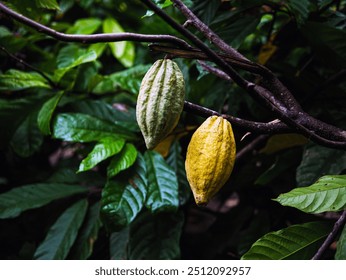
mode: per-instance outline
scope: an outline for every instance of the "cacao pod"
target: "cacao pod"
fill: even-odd
[[[230,176],[234,165],[236,153],[236,147],[232,127],[230,123],[224,118],[216,116],[211,116],[195,131],[188,146],[185,164],[187,178],[194,196],[196,204],[201,206],[205,205],[209,202],[210,198],[214,196],[226,182]]]
[[[169,59],[162,59],[155,62],[145,75],[141,84],[137,101],[136,112],[136,118],[148,149],[153,149],[170,133],[171,133],[178,123],[180,115],[183,109],[185,96],[185,85],[182,72],[181,71],[176,63]]]

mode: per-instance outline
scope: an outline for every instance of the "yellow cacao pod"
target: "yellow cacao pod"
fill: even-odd
[[[236,153],[236,147],[232,127],[228,121],[221,117],[215,116],[211,116],[195,131],[188,146],[185,164],[187,178],[194,196],[196,204],[201,206],[207,204],[212,197],[216,194],[229,178],[233,169]]]
[[[162,59],[155,62],[145,75],[141,84],[137,101],[136,112],[137,121],[144,138],[147,148],[152,149],[156,147],[169,133],[171,133],[178,123],[180,115],[183,109],[185,96],[185,85],[182,72],[181,71],[176,63],[169,59]]]

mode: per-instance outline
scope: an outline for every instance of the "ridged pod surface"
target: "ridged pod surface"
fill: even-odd
[[[195,131],[188,146],[185,164],[187,178],[194,196],[196,204],[201,206],[207,204],[212,197],[216,194],[229,178],[232,172],[236,155],[236,147],[232,127],[228,121],[221,117],[215,116],[211,116]]]
[[[141,84],[137,101],[136,112],[136,118],[144,138],[147,148],[152,149],[156,147],[176,126],[179,120],[180,115],[183,109],[185,96],[185,85],[182,72],[181,71],[176,63],[169,59],[162,59],[155,62],[145,75]]]

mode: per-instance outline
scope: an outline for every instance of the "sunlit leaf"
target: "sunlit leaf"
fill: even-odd
[[[315,254],[317,250],[329,233],[332,227],[331,223],[321,222],[311,222],[309,223],[294,225],[284,229],[275,232],[271,232],[265,235],[254,243],[248,252],[242,256],[242,260],[274,260],[297,259],[310,259]]]
[[[96,144],[92,151],[88,154],[88,155],[80,164],[78,172],[86,171],[91,169],[97,165],[97,164],[114,155],[120,152],[123,147],[125,143],[125,140],[121,138],[104,138],[100,143]]]
[[[135,136],[124,128],[118,126],[109,122],[101,120],[97,118],[88,115],[76,113],[67,114],[67,113],[57,115],[53,122],[53,137],[67,141],[84,142],[100,141],[105,138],[120,137],[126,139],[135,139]]]
[[[115,176],[120,172],[127,169],[132,166],[135,162],[137,157],[137,151],[135,147],[131,144],[127,143],[121,151],[121,152],[114,156],[111,161],[107,169],[107,174],[108,178],[114,177]]]
[[[287,193],[282,194],[274,200],[285,206],[289,206],[294,207],[302,211],[309,213],[319,213],[329,211],[338,211],[342,210],[346,208],[346,175],[342,175],[338,176],[325,176],[321,178],[315,183],[311,186],[307,187],[296,188]]]
[[[59,10],[59,6],[56,0],[35,0],[37,7],[42,8],[54,10]]]
[[[74,34],[84,34],[89,35],[87,34],[92,34],[101,26],[102,22],[100,19],[96,18],[86,18],[82,19],[78,19],[77,22],[76,20],[73,26],[67,30],[67,33]]]
[[[24,72],[17,70],[11,69],[4,73],[5,74],[0,74],[0,91],[16,91],[25,89],[30,88],[40,87],[43,88],[50,88],[50,86],[46,80],[39,74],[35,72]]]
[[[135,50],[134,45],[132,42],[126,41],[119,41],[121,42],[117,42],[109,43],[113,56],[117,59],[126,67],[130,67],[133,65],[135,56]],[[104,33],[122,33],[125,31],[124,30],[120,24],[113,18],[108,18],[103,21],[103,29]]]
[[[46,237],[44,241],[40,244],[35,253],[34,258],[42,260],[62,260],[66,258],[77,236],[79,228],[82,224],[87,210],[88,204],[87,200],[81,200],[65,210],[59,218],[55,222],[50,228]]]

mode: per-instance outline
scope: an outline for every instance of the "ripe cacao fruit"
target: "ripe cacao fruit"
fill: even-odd
[[[236,153],[236,147],[232,127],[230,123],[224,118],[216,116],[211,116],[195,131],[188,146],[185,164],[187,178],[194,196],[196,204],[201,206],[205,205],[209,202],[210,198],[214,196],[226,182],[229,178],[233,169]]]
[[[137,101],[136,112],[136,118],[148,149],[153,149],[170,133],[171,133],[178,123],[180,115],[183,109],[185,96],[185,84],[182,73],[177,64],[169,59],[162,59],[155,62],[148,71],[144,77],[141,84]]]

